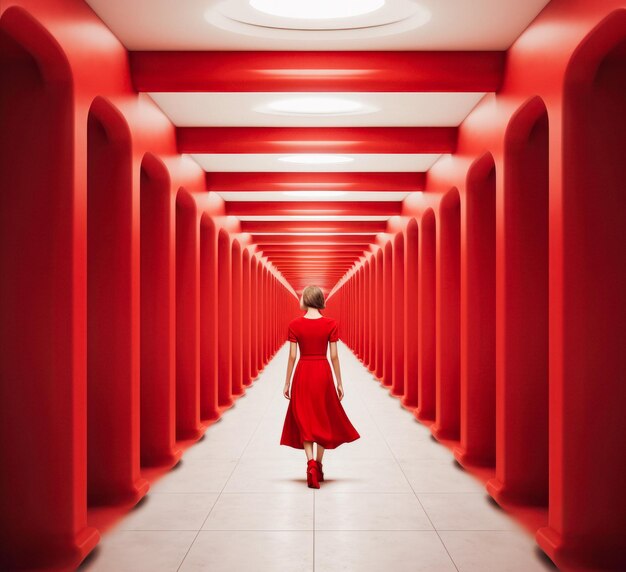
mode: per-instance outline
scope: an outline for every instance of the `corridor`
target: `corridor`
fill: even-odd
[[[11,0],[0,0],[0,572],[35,572],[192,570],[362,572],[457,570],[461,572],[623,572],[626,568],[626,352],[626,136],[626,7],[621,0]],[[327,341],[339,343],[348,414],[362,437],[326,454],[321,490],[307,488],[304,452],[278,444],[288,403],[283,396],[289,341],[305,339],[317,327],[319,335],[298,391],[311,397],[286,423],[291,443],[349,434],[320,356]],[[303,307],[303,292],[317,293]],[[312,460],[309,486],[317,485]]]
[[[108,534],[80,570],[92,572],[238,572],[250,570],[257,572],[378,572],[390,569],[399,572],[539,572],[556,569],[534,546],[532,535],[490,501],[481,483],[454,464],[450,451],[430,438],[430,432],[397,404],[342,342],[338,342],[345,396],[342,403],[362,438],[325,453],[324,462],[326,478],[319,490],[306,488],[304,452],[278,445],[287,404],[282,392],[289,345],[283,345],[248,391],[199,442],[186,451],[181,465],[153,484],[150,495]]]

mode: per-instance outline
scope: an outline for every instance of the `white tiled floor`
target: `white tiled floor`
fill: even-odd
[[[555,569],[540,555],[532,537],[489,500],[482,484],[454,464],[451,452],[431,439],[429,430],[420,424],[387,393],[341,341],[339,348],[345,395],[342,404],[362,438],[324,453],[325,480],[318,491],[306,487],[306,458],[303,451],[278,445],[288,402],[282,395],[288,349],[286,343],[256,381],[216,425],[209,428],[203,440],[187,450],[180,465],[154,484],[147,498],[110,533],[105,534],[95,554],[80,568],[92,572],[245,572],[365,572],[394,571],[537,572]]]

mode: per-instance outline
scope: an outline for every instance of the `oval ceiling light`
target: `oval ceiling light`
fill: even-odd
[[[330,164],[347,163],[355,160],[351,157],[343,155],[329,154],[298,154],[296,155],[288,155],[283,157],[279,157],[278,160],[283,162],[303,164]]]
[[[274,16],[285,18],[315,20],[355,17],[374,12],[384,6],[386,0],[250,0],[249,4],[253,8],[261,12]]]
[[[283,191],[284,195],[292,196],[307,197],[325,197],[338,196],[347,194],[346,191],[320,190],[303,190],[299,191]]]
[[[365,105],[358,101],[344,98],[327,96],[299,96],[290,98],[275,100],[257,108],[256,111],[267,113],[297,115],[335,115],[350,114],[369,113],[376,110],[373,106]]]

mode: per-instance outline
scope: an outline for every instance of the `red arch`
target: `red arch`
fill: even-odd
[[[77,198],[74,175],[73,78],[68,59],[55,38],[24,9],[9,6],[0,17],[0,165],[0,289],[0,402],[4,406],[0,420],[0,457],[11,460],[0,471],[0,543],[3,547],[0,567],[77,566],[99,541],[99,532],[87,526],[85,433],[86,429],[85,312],[85,251],[73,243],[76,238],[84,245],[85,222],[83,200]],[[23,311],[24,298],[29,302],[28,312]]]
[[[534,505],[547,505],[548,495],[548,270],[549,142],[547,109],[542,99],[536,95],[524,102],[512,116],[507,126],[504,144],[504,189],[497,201],[497,218],[502,221],[506,232],[498,231],[497,254],[496,306],[496,476],[487,483],[487,490],[499,502],[511,501]]]
[[[204,212],[200,217],[200,362],[201,402],[202,419],[204,423],[213,422],[221,417],[221,410],[219,404],[219,376],[219,333],[218,298],[218,245],[217,230],[214,220],[208,213]]]
[[[231,374],[232,394],[238,396],[245,393],[243,382],[242,354],[242,251],[240,242],[236,238],[232,240],[231,251],[231,285],[232,307],[231,314],[232,328],[231,332],[232,338],[232,367]]]
[[[134,196],[131,134],[127,121],[115,106],[105,98],[98,96],[92,101],[87,118],[87,318],[88,498],[91,505],[108,505],[130,500],[137,501],[147,492],[148,484],[140,475],[140,462],[158,464],[164,461],[165,453],[158,438],[149,445],[141,440],[142,433],[138,421],[141,408],[140,393],[140,337],[141,319],[139,301],[141,292],[137,273],[140,264],[139,237],[132,229],[139,216],[138,203]]]
[[[231,380],[232,368],[232,329],[231,318],[232,292],[231,259],[232,255],[230,238],[226,230],[222,228],[218,232],[217,248],[218,252],[218,298],[220,302],[218,307],[218,405],[223,410],[229,408],[233,405]]]
[[[419,258],[418,315],[418,401],[414,416],[425,424],[434,421],[436,408],[436,362],[437,358],[436,343],[436,326],[437,322],[436,307],[437,291],[436,272],[436,246],[437,242],[436,233],[436,219],[433,209],[427,209],[422,216],[420,222]]]
[[[405,298],[405,237],[403,232],[398,232],[393,239],[392,286],[393,290],[392,303],[392,382],[390,393],[395,396],[403,396],[405,391],[404,376],[404,362],[405,348],[404,344]]]
[[[626,567],[623,547],[623,516],[626,512],[626,497],[623,493],[623,483],[626,479],[626,465],[616,451],[623,451],[623,436],[626,432],[624,384],[626,369],[624,358],[626,311],[626,268],[623,262],[623,246],[626,241],[626,212],[623,188],[626,172],[625,153],[626,107],[623,102],[626,85],[626,10],[618,9],[602,20],[583,40],[574,52],[565,73],[563,108],[563,187],[551,204],[551,210],[561,210],[561,225],[551,225],[550,308],[550,441],[549,525],[537,532],[537,541],[558,565],[572,560],[592,566]]]
[[[242,357],[243,385],[248,386],[251,384],[253,377],[251,373],[251,361],[250,357],[251,351],[251,291],[250,283],[251,271],[251,264],[250,249],[246,247],[242,253],[242,345]]]
[[[200,377],[200,241],[198,229],[198,211],[194,199],[186,189],[179,188],[175,197],[176,310],[176,415],[177,437],[181,439],[199,439],[205,428],[201,422],[202,414],[202,391]]]
[[[413,409],[418,406],[418,359],[419,289],[419,228],[415,218],[411,218],[408,222],[406,229],[405,267],[404,288],[404,394],[401,400],[402,405],[406,408]]]
[[[382,305],[383,309],[382,318],[382,337],[381,341],[382,349],[382,376],[381,385],[390,387],[392,384],[393,362],[392,356],[393,312],[393,250],[392,239],[387,238],[382,250],[382,260],[383,264],[382,273]]]
[[[494,159],[490,152],[486,152],[472,163],[467,173],[465,198],[461,211],[461,241],[464,255],[461,259],[461,359],[460,382],[460,444],[453,451],[460,464],[491,466],[495,463],[495,261],[496,171]]]
[[[457,188],[452,188],[441,200],[439,212],[437,270],[437,300],[436,304],[437,320],[436,411],[435,422],[430,428],[436,439],[458,439],[460,424],[460,197]]]

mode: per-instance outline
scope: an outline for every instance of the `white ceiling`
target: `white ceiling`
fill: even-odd
[[[388,25],[384,24],[404,15],[406,2],[402,0],[387,0],[387,7],[395,13],[388,17],[382,11],[365,22],[358,19],[343,26],[341,30],[304,31],[267,27],[267,19],[260,25],[246,25],[233,19],[246,8],[240,0],[185,0],[181,2],[166,0],[85,0],[129,50],[422,50],[506,50],[548,2],[548,0],[419,0],[417,8],[420,12],[428,11],[430,16],[427,22],[422,24],[423,18],[408,18]],[[278,19],[275,25],[285,26],[284,20]],[[368,26],[353,30],[350,26]],[[303,24],[296,20],[294,27]]]
[[[433,127],[458,126],[471,111],[485,94],[477,92],[379,93],[278,93],[253,92],[235,93],[222,93],[188,92],[184,93],[149,93],[151,97],[175,125],[183,127],[197,126],[288,127],[362,127],[396,126],[403,127],[424,126]],[[366,113],[324,116],[313,116],[264,113],[256,110],[274,101],[290,98],[306,98],[311,96],[343,98],[361,103],[374,111]]]
[[[314,51],[507,50],[550,0],[387,0],[384,7],[367,15],[331,21],[290,20],[261,13],[251,8],[247,0],[85,0],[129,50],[265,51],[272,50],[297,51]],[[151,97],[177,127],[419,127],[458,126],[478,103],[485,93],[333,93],[328,95],[360,101],[367,109],[367,113],[326,116],[312,116],[263,113],[258,110],[275,100],[298,96],[307,97],[310,93],[150,93]],[[349,154],[354,160],[348,163],[316,165],[281,162],[278,154],[191,154],[205,171],[238,172],[426,172],[437,160],[449,156],[437,154]],[[292,196],[277,192],[243,192],[218,192],[225,201],[402,201],[409,193],[355,192],[329,197]],[[262,234],[291,234],[302,238],[302,244],[313,245],[316,236],[371,233],[304,233],[275,231],[270,228]],[[269,207],[266,215],[236,217],[242,220],[312,220],[308,217],[271,214]],[[318,220],[389,220],[390,216],[330,215]]]
[[[411,193],[401,192],[375,192],[371,191],[357,192],[349,191],[342,195],[330,196],[324,196],[320,198],[313,196],[300,196],[286,195],[282,192],[278,191],[248,192],[226,192],[217,192],[225,201],[251,201],[272,202],[276,201],[293,202],[310,202],[321,201],[325,202],[342,201],[369,202],[367,201],[401,201]]]
[[[393,215],[253,215],[243,215],[237,217],[242,221],[386,221]]]
[[[422,172],[427,171],[441,155],[437,154],[340,154],[353,158],[353,162],[332,164],[300,164],[283,162],[278,159],[287,154],[190,154],[205,171],[224,172]]]
[[[362,235],[369,236],[376,233],[368,232],[311,232],[313,231],[305,232],[291,232],[287,233],[283,231],[276,231],[264,230],[262,231],[255,231],[250,234],[259,234],[268,235],[268,238],[271,238],[271,235],[281,235],[288,234],[294,236],[299,236],[303,237],[303,241],[307,237],[347,235]],[[314,238],[310,241],[308,240],[298,244],[305,244],[311,241],[311,244],[307,244],[307,246],[326,246],[330,243],[317,241],[317,243]],[[345,246],[351,246],[351,243],[346,243]],[[293,243],[287,243],[290,245]]]

